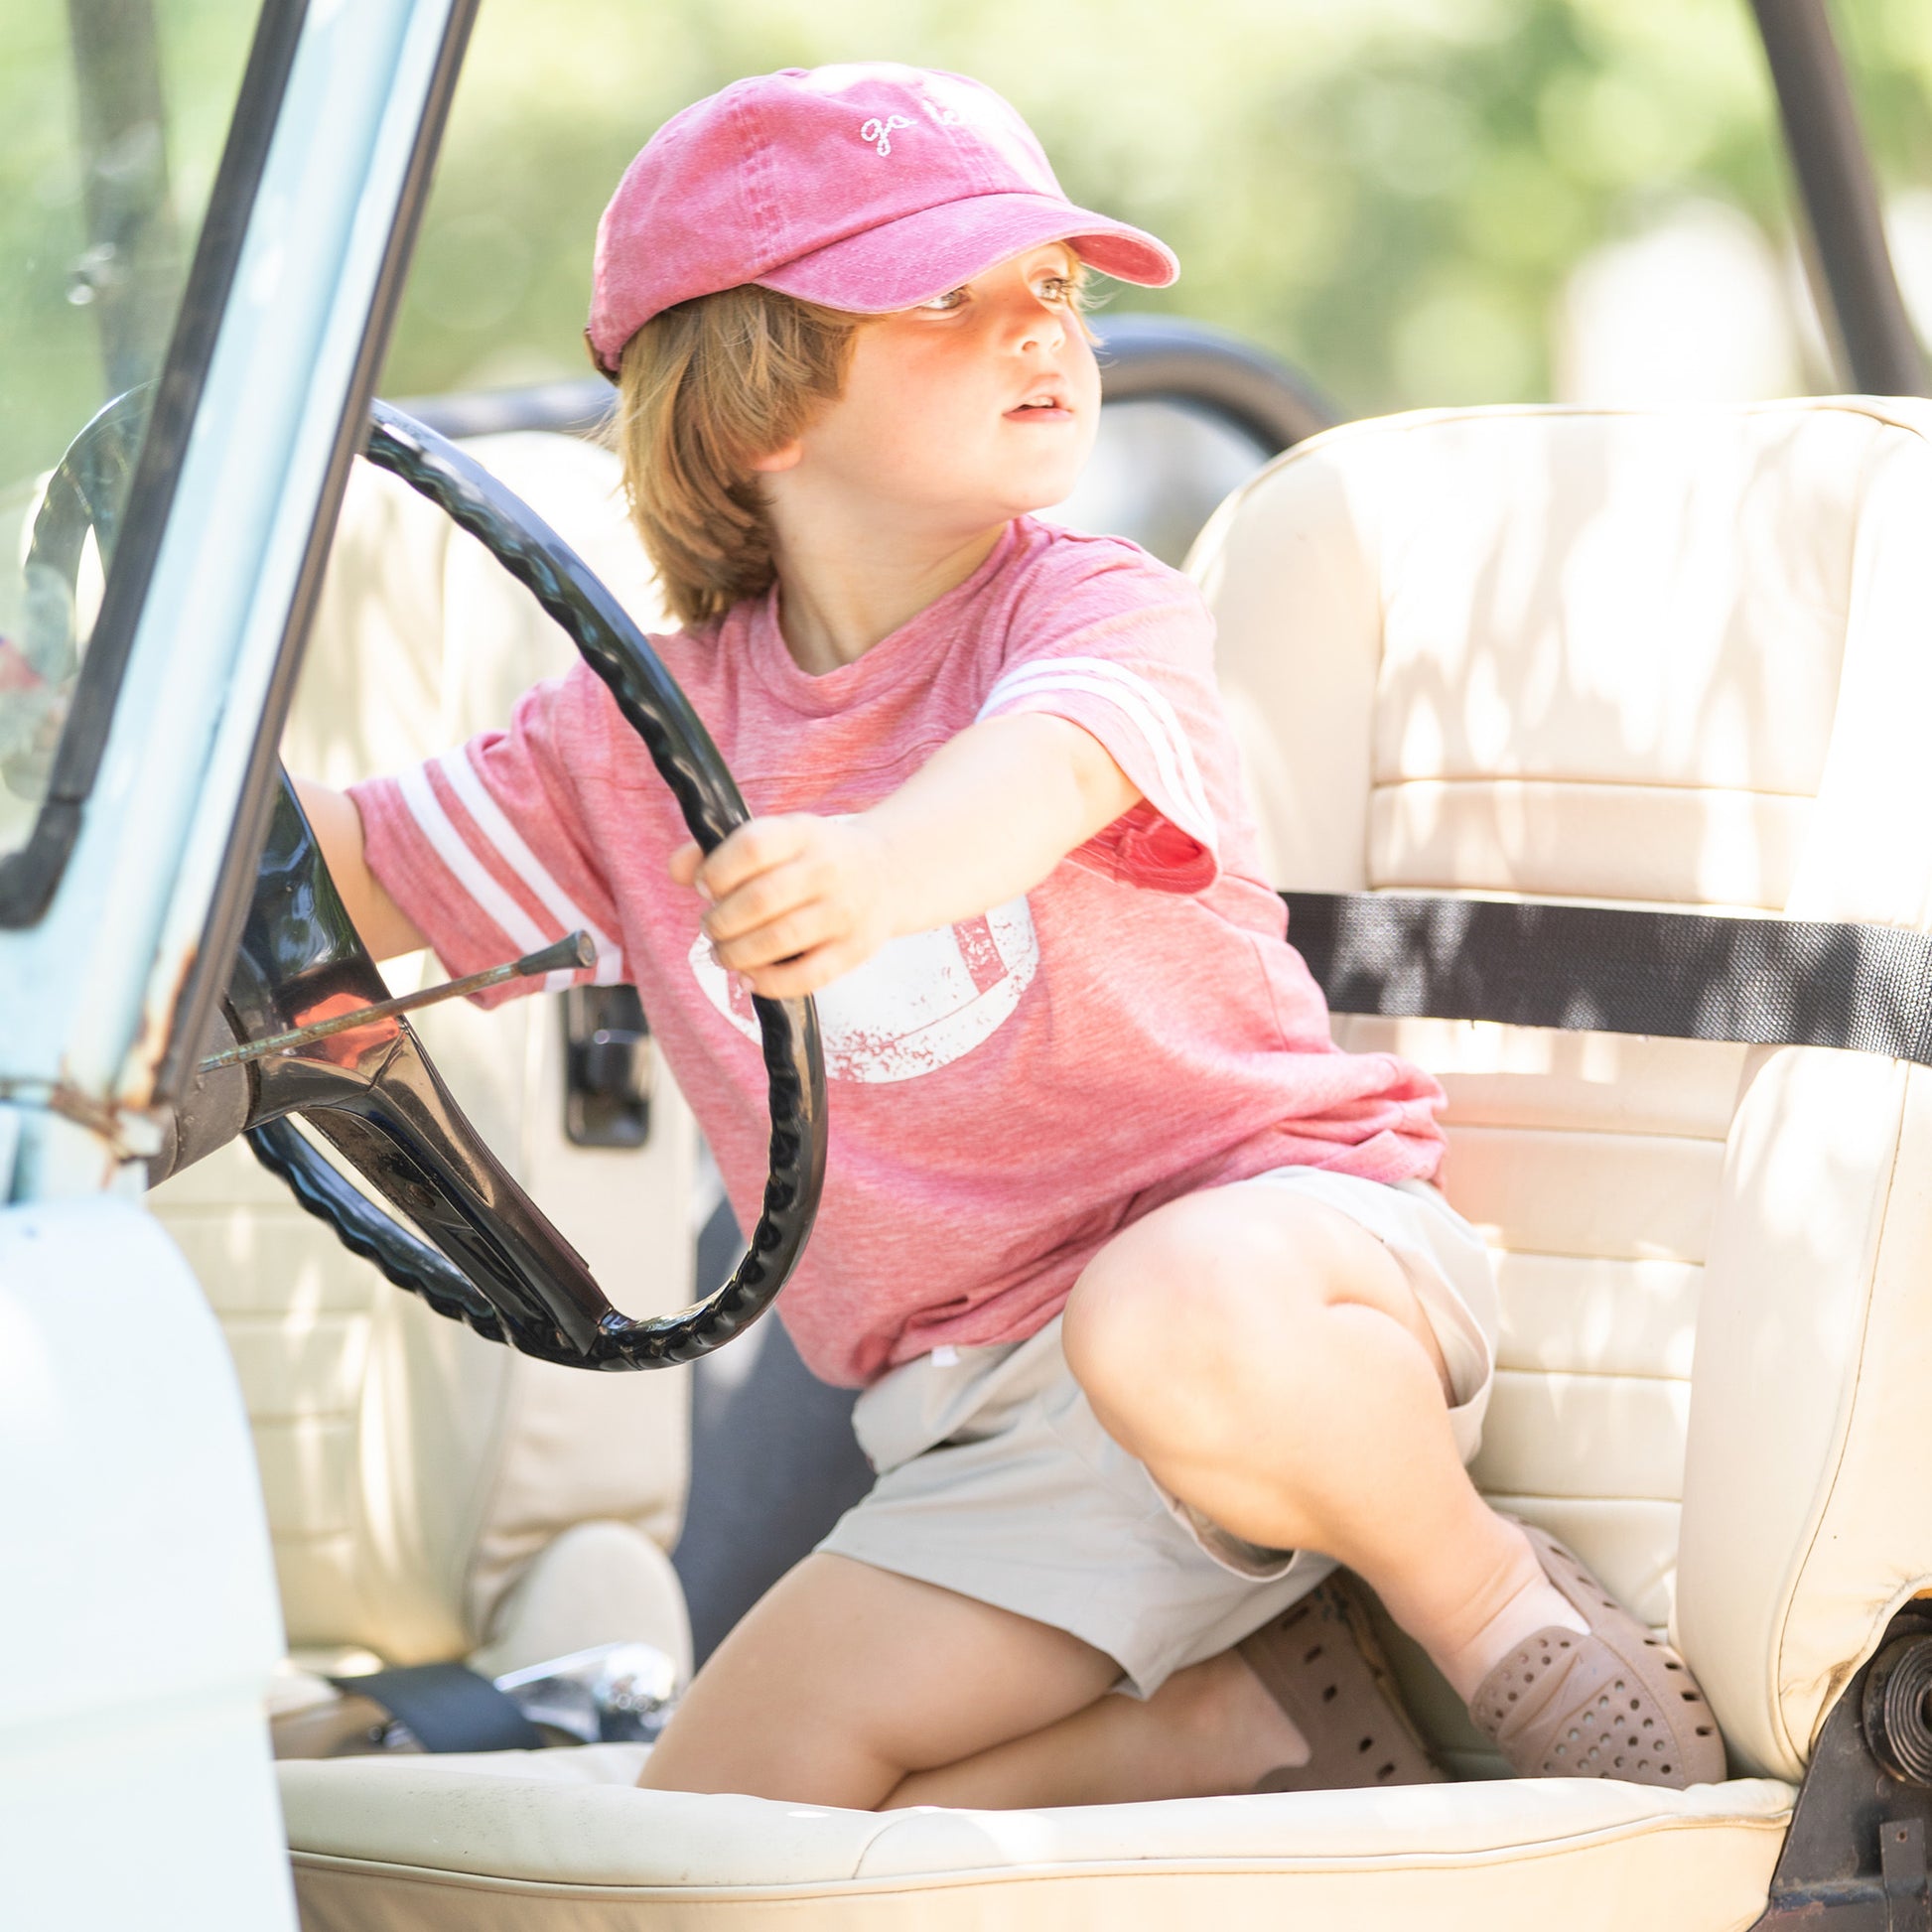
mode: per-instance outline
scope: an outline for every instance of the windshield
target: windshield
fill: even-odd
[[[161,371],[247,56],[257,7],[252,0],[10,0],[0,11],[0,862],[30,840],[86,658],[141,444],[150,387]]]

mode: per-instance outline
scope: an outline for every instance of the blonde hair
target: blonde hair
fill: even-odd
[[[700,623],[769,587],[775,578],[771,529],[753,462],[790,443],[842,391],[855,338],[865,319],[748,284],[681,303],[646,322],[622,349],[615,430],[633,521],[657,571],[670,613],[684,625]]]

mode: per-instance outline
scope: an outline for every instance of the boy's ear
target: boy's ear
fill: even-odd
[[[772,452],[751,460],[750,469],[757,474],[775,474],[794,468],[802,458],[803,448],[801,439],[793,439]]]

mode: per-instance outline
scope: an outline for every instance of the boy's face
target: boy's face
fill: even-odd
[[[1069,493],[1094,445],[1101,387],[1095,356],[1074,304],[1076,259],[1066,245],[1052,242],[1011,258],[942,298],[869,322],[857,335],[843,395],[799,439],[800,453],[788,482],[876,501],[883,516],[926,524],[976,528],[1056,503]]]

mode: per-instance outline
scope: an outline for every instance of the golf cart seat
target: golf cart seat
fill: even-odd
[[[685,1487],[688,1374],[589,1377],[518,1355],[438,1316],[350,1253],[236,1142],[165,1183],[152,1203],[195,1268],[223,1324],[247,1401],[269,1514],[292,1665],[273,1698],[279,1716],[313,1718],[277,1740],[286,1748],[327,1736],[330,1673],[471,1658],[492,1675],[608,1641],[648,1641],[690,1666],[683,1598],[663,1553],[679,1529]],[[338,785],[422,760],[506,718],[518,693],[574,661],[571,645],[493,559],[400,482],[358,462],[351,479],[283,750],[290,770]],[[691,1299],[690,1205],[697,1138],[687,1108],[659,1066],[642,1146],[578,1147],[567,1136],[562,996],[538,996],[483,1013],[458,1002],[421,1014],[418,1029],[472,1120],[628,1311],[674,1310]],[[640,616],[656,610],[645,562],[624,518],[614,456],[570,437],[520,434],[479,439],[473,450],[568,537]],[[386,968],[395,991],[442,977],[428,956]]]
[[[1396,1048],[1438,1071],[1449,1093],[1448,1192],[1495,1247],[1505,1308],[1498,1385],[1475,1474],[1489,1495],[1562,1534],[1650,1624],[1672,1628],[1724,1726],[1734,1777],[1690,1791],[1504,1777],[1412,1650],[1398,1660],[1456,1782],[1436,1786],[1030,1812],[862,1814],[743,1798],[637,1791],[638,1747],[285,1765],[283,1795],[307,1932],[641,1932],[648,1927],[1275,1928],[1533,1932],[1549,1927],[1732,1932],[1762,1911],[1794,1796],[1828,1711],[1903,1605],[1932,1583],[1932,1486],[1923,1477],[1932,1330],[1932,1074],[1870,1054],[1408,1019],[1337,1019],[1345,1045]],[[1924,809],[1925,721],[1932,716],[1932,407],[1847,399],[1692,415],[1517,409],[1423,414],[1344,428],[1291,451],[1222,507],[1193,560],[1220,621],[1222,673],[1278,883],[1302,890],[1439,892],[1928,925],[1932,817]]]

